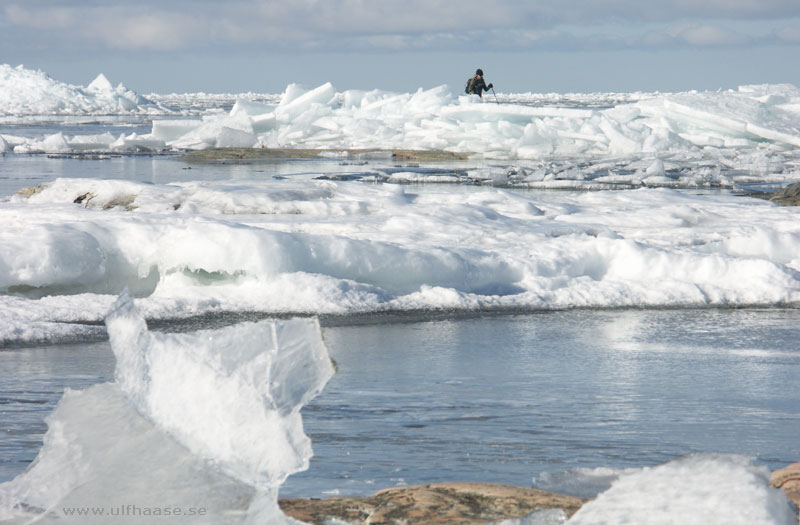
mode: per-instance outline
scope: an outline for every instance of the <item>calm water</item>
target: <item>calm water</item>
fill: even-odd
[[[352,174],[374,174],[377,170],[398,169],[402,167],[404,171],[414,170],[414,163],[396,163],[388,159],[372,159],[368,162],[354,161],[344,161],[336,159],[268,160],[238,161],[190,164],[182,160],[179,154],[149,155],[90,154],[80,155],[74,154],[54,155],[34,154],[30,155],[0,154],[0,198],[11,195],[23,188],[42,184],[60,178],[114,179],[159,184],[194,181],[244,180],[295,177],[344,176]],[[483,165],[481,161],[437,163],[435,168],[423,168],[428,171],[449,168],[459,170]]]
[[[411,321],[395,318],[379,323],[326,326],[323,337],[340,369],[319,397],[303,410],[306,432],[313,438],[315,454],[309,471],[290,477],[280,494],[313,497],[340,494],[368,494],[386,486],[452,480],[478,480],[530,485],[532,477],[543,472],[562,472],[573,467],[632,467],[657,464],[696,451],[732,452],[755,456],[757,462],[776,468],[800,458],[800,310],[766,309],[708,310],[584,310],[523,315]],[[36,455],[45,428],[44,420],[66,387],[79,388],[112,378],[114,359],[107,342],[79,345],[17,348],[0,352],[0,481],[14,478]]]

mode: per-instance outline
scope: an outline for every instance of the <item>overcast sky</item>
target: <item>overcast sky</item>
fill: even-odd
[[[498,91],[515,92],[679,91],[734,88],[743,84],[788,82],[800,86],[800,0],[219,0],[0,0],[0,62],[44,71],[59,80],[86,86],[99,72],[139,92],[280,92],[291,82],[315,86],[330,80],[338,90],[383,88],[406,92],[446,84],[459,91],[468,77],[480,66]]]

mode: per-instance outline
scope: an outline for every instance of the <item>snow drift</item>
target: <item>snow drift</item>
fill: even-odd
[[[797,522],[788,500],[781,490],[769,487],[769,471],[764,467],[754,466],[749,458],[733,455],[697,454],[678,459],[663,465],[622,474],[610,488],[582,507],[567,523],[571,525],[631,523],[666,524],[674,523],[703,525],[707,523],[788,525]]]

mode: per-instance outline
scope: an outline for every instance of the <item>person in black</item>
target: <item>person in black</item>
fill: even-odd
[[[482,69],[477,69],[475,75],[469,79],[465,90],[467,94],[476,94],[482,98],[483,91],[488,91],[493,88],[493,84],[489,83],[487,87],[483,77],[483,73]]]

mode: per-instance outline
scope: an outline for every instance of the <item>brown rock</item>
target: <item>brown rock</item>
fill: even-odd
[[[459,161],[467,160],[471,154],[438,150],[416,150],[394,149],[387,150],[375,149],[362,149],[344,148],[324,149],[282,148],[211,148],[189,152],[183,155],[182,159],[190,163],[196,163],[226,161],[237,161],[275,159],[311,159],[320,158],[321,154],[335,152],[346,152],[353,157],[383,154],[395,161],[413,161],[426,162]]]
[[[349,523],[368,523],[373,525],[420,524],[442,525],[447,524],[481,524],[508,519],[518,519],[536,510],[563,509],[569,517],[585,503],[584,499],[530,488],[490,483],[441,483],[436,484],[400,487],[382,490],[369,497],[339,497],[316,500],[285,498],[279,500],[279,505],[285,514],[301,521],[322,525],[326,519],[336,518]]]
[[[38,193],[45,189],[46,185],[39,185],[33,186],[23,188],[17,191],[16,193],[25,197],[29,197]]]
[[[782,489],[786,494],[789,499],[797,505],[800,505],[800,461],[773,472],[770,481],[770,486]]]
[[[768,200],[782,205],[791,206],[796,206],[800,205],[800,182],[790,185],[769,197]]]

